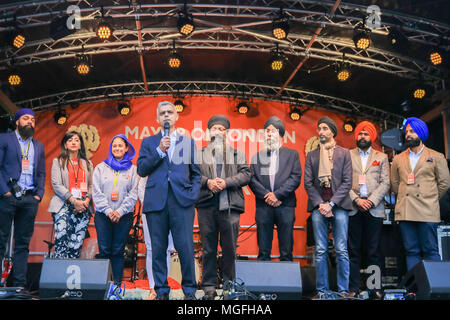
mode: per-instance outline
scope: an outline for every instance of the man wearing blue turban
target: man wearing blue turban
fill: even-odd
[[[446,159],[443,154],[426,147],[424,143],[430,135],[427,126],[421,119],[410,117],[405,123],[405,144],[408,149],[394,157],[391,169],[391,182],[393,190],[397,195],[397,201],[395,209],[395,220],[399,222],[406,254],[407,269],[409,270],[422,260],[441,260],[439,253],[437,239],[437,226],[440,221],[439,199],[446,193],[450,185],[450,177]]]

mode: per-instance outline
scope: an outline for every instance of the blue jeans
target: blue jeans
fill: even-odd
[[[312,211],[312,219],[315,242],[315,257],[316,279],[316,291],[325,292],[329,291],[328,270],[328,229],[329,223],[331,223],[333,236],[337,258],[337,284],[339,292],[348,292],[349,288],[349,257],[347,249],[348,229],[348,212],[341,208],[334,207],[332,210],[334,216],[330,218],[325,218],[317,209]]]
[[[131,229],[134,217],[132,213],[124,214],[117,223],[113,223],[104,213],[96,212],[94,219],[99,250],[98,259],[110,259],[114,283],[121,283],[123,274],[124,262],[124,251],[128,235]]]
[[[416,265],[416,264],[422,260],[422,253],[424,260],[432,260],[437,261],[441,260],[438,247],[437,236],[437,229],[438,223],[432,222],[401,221],[400,221],[399,224],[406,253],[406,262],[408,271]]]

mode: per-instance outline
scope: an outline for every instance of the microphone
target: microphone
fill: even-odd
[[[164,136],[169,136],[170,125],[169,122],[165,122],[164,125]]]

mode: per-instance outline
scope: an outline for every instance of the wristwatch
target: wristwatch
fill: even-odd
[[[333,208],[335,205],[335,203],[331,201],[330,200],[329,205]]]

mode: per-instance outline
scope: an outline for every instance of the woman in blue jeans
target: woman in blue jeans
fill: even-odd
[[[134,216],[133,212],[137,199],[137,192],[138,178],[135,165],[131,162],[135,155],[135,150],[131,144],[124,135],[117,135],[112,140],[110,145],[109,156],[106,160],[97,165],[94,171],[93,180],[93,199],[96,211],[94,219],[97,235],[99,251],[98,259],[111,259],[113,278],[115,284],[120,284],[122,280],[124,261],[124,251],[128,235],[132,226]]]

